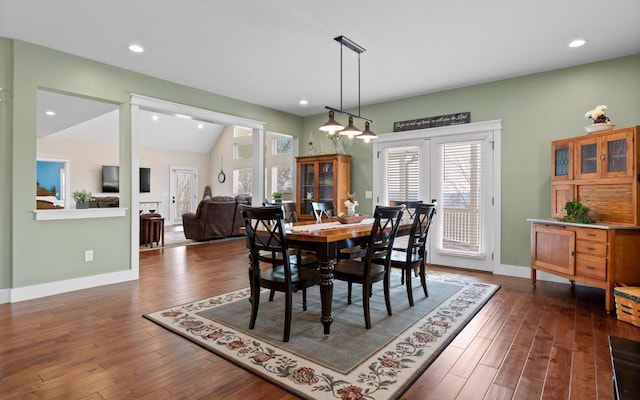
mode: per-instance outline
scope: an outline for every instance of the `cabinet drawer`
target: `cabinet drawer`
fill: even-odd
[[[589,241],[583,240],[577,240],[576,243],[576,252],[581,253],[590,254],[596,256],[605,257],[607,254],[607,244],[604,242]]]
[[[607,231],[602,229],[594,229],[585,228],[581,229],[577,229],[576,234],[576,240],[585,240],[601,242],[607,242]]]
[[[600,280],[606,280],[606,258],[585,254],[578,253],[576,256],[575,275]]]

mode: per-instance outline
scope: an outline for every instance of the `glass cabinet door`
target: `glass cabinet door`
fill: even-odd
[[[602,150],[604,162],[603,165],[602,177],[620,177],[633,176],[633,166],[631,161],[632,147],[632,131],[621,132],[621,133],[609,135],[602,138]]]
[[[589,138],[578,141],[575,145],[577,161],[575,173],[575,179],[588,179],[599,178],[600,174],[600,170],[599,166],[600,162],[599,145],[599,140],[596,138]]]
[[[300,186],[298,192],[298,202],[300,205],[302,214],[308,214],[313,215],[313,208],[311,202],[315,200],[316,193],[315,192],[315,163],[306,163],[300,165]]]
[[[331,160],[330,162],[319,162],[319,186],[318,201],[332,201],[334,198],[334,164]]]
[[[556,181],[559,180],[569,180],[573,179],[573,164],[572,143],[557,141],[552,143],[552,180]]]

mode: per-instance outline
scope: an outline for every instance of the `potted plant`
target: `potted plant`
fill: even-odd
[[[79,209],[85,209],[89,208],[89,202],[92,196],[92,193],[87,191],[83,189],[84,190],[78,191],[74,191],[72,194],[73,199],[76,201],[76,208]]]
[[[283,194],[281,192],[277,192],[277,191],[272,193],[272,198],[274,202],[282,202],[283,198]]]
[[[566,203],[565,208],[567,215],[561,218],[560,221],[587,224],[596,223],[588,214],[590,209],[574,199]]]

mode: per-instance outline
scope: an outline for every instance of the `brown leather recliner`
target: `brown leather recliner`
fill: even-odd
[[[186,213],[182,215],[185,238],[202,241],[232,236],[235,212],[237,203],[233,197],[223,196],[217,196],[210,199],[201,201],[195,213]]]
[[[232,230],[232,236],[239,236],[244,235],[244,231],[241,229],[244,227],[244,223],[242,219],[241,210],[241,205],[251,205],[251,197],[237,196],[235,197],[236,205]]]

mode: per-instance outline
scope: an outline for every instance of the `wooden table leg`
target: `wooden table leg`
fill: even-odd
[[[320,262],[319,264],[320,280],[320,292],[322,312],[321,322],[322,322],[324,329],[324,335],[327,336],[330,334],[330,327],[333,321],[331,314],[332,310],[333,284],[333,272],[334,268],[333,261],[333,256],[336,252],[336,243],[328,243],[326,248],[324,248],[316,254],[316,255]]]

